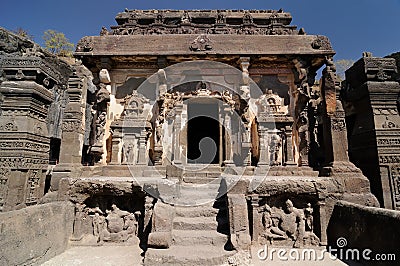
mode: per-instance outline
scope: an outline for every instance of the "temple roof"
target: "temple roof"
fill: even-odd
[[[103,27],[99,36],[88,36],[81,39],[77,45],[75,55],[86,62],[104,60],[108,58],[121,62],[136,61],[146,57],[156,58],[160,56],[190,57],[194,60],[198,58],[208,58],[226,56],[233,58],[239,56],[251,56],[269,58],[280,56],[307,56],[317,60],[312,65],[322,65],[325,57],[335,54],[328,38],[320,35],[306,35],[303,29],[298,30],[296,26],[290,25],[292,18],[290,13],[279,10],[128,10],[116,15],[117,25],[108,29]]]

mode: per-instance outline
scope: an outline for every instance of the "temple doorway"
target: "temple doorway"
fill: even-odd
[[[199,164],[216,164],[220,163],[220,136],[221,136],[220,132],[219,113],[218,101],[212,102],[209,101],[205,102],[194,100],[188,102],[188,121],[187,140],[188,146],[187,155],[188,163]]]

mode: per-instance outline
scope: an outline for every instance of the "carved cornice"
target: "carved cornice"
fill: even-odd
[[[295,35],[300,34],[296,26],[289,25],[292,19],[291,14],[282,11],[270,10],[227,10],[223,11],[219,10],[127,10],[115,16],[118,26],[112,26],[110,32],[103,28],[100,35],[136,35],[169,34],[218,34],[263,35]]]
[[[65,84],[71,71],[67,67],[62,64],[57,60],[49,60],[45,58],[35,57],[13,56],[4,55],[0,55],[0,66],[4,71],[7,79],[10,80],[31,79],[35,80],[37,74],[43,73],[47,78],[51,78],[55,83],[60,83]],[[35,73],[35,77],[29,78],[32,73]],[[18,70],[17,74],[11,74],[16,71],[14,70]],[[29,69],[29,73],[25,72]]]

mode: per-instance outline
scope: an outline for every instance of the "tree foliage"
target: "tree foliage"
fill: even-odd
[[[15,34],[28,39],[32,41],[34,40],[34,36],[28,33],[28,31],[20,27],[16,28],[18,29],[12,31],[14,34],[15,32]]]
[[[335,61],[336,68],[336,72],[339,78],[343,80],[345,79],[345,71],[351,67],[354,63],[356,61],[349,59],[342,59]]]
[[[48,30],[44,32],[43,38],[45,42],[45,49],[46,49],[52,53],[59,56],[72,56],[72,52],[74,48],[74,44],[70,42],[69,41],[64,34],[65,33],[58,32],[54,30]]]

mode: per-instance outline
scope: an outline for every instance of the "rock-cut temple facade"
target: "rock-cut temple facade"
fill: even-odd
[[[117,25],[102,29],[99,36],[85,36],[77,44],[73,62],[66,62],[48,53],[32,42],[0,28],[0,208],[5,218],[1,228],[6,233],[3,247],[7,254],[15,254],[13,241],[25,233],[6,229],[20,226],[31,227],[32,232],[58,231],[50,236],[37,233],[37,241],[43,244],[27,247],[14,256],[0,256],[0,262],[19,264],[28,257],[32,263],[42,262],[63,251],[67,246],[138,245],[143,251],[143,264],[148,265],[175,265],[181,263],[200,263],[204,265],[218,265],[230,262],[239,254],[248,254],[254,246],[264,245],[297,248],[326,246],[336,240],[328,227],[340,225],[331,221],[344,214],[335,212],[337,206],[380,206],[395,208],[399,193],[391,185],[390,169],[396,169],[392,164],[375,168],[380,174],[372,175],[368,169],[374,165],[363,162],[362,134],[378,141],[378,146],[398,143],[397,124],[390,116],[398,115],[395,96],[400,85],[390,76],[395,73],[394,60],[365,57],[347,73],[346,86],[341,86],[332,57],[336,54],[328,38],[321,35],[308,35],[304,29],[291,25],[291,14],[280,10],[187,10],[126,10],[116,16]],[[377,90],[383,84],[393,92],[393,107],[388,112],[381,107]],[[382,125],[375,139],[358,126],[373,119]],[[39,228],[27,217],[40,217],[49,224]],[[14,225],[11,219],[17,211],[28,220]],[[370,97],[359,100],[357,90],[369,91]],[[385,163],[384,148],[378,148],[379,163]],[[50,248],[43,235],[54,238]],[[361,116],[362,110],[370,110],[368,117]],[[322,77],[316,81],[317,71],[322,70]],[[355,74],[366,72],[365,77]]]

